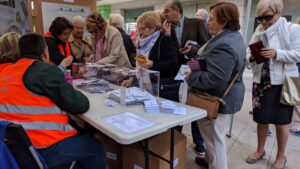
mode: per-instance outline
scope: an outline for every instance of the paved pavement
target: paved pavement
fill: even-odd
[[[277,150],[277,145],[274,125],[271,125],[272,135],[268,136],[265,149],[266,153],[264,159],[255,164],[251,165],[246,163],[245,160],[256,148],[257,144],[256,129],[256,123],[253,122],[252,117],[249,113],[251,109],[252,105],[251,99],[252,79],[252,74],[250,70],[246,70],[244,74],[244,81],[246,86],[246,90],[243,107],[241,111],[234,115],[234,120],[232,133],[232,137],[229,139],[227,139],[227,149],[229,164],[229,169],[270,169],[275,159]],[[298,162],[300,155],[300,137],[295,136],[290,134],[286,151],[287,161],[287,165],[285,169],[300,169],[300,165],[296,163]],[[187,154],[186,169],[203,169],[194,162],[195,154],[193,149],[194,145],[193,145],[191,136],[190,125],[186,125],[183,129],[183,133],[187,136],[188,143]],[[227,131],[229,131],[229,122]]]

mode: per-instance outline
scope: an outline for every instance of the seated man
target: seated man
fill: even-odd
[[[44,62],[49,61],[48,49],[44,38],[37,34],[26,34],[20,38],[19,43],[20,58],[17,62],[6,67],[0,72],[0,120],[9,121],[9,122],[22,125],[33,144],[42,156],[49,168],[57,167],[69,164],[76,159],[76,165],[80,165],[81,168],[90,169],[105,169],[104,158],[104,151],[101,143],[92,137],[76,135],[77,131],[68,124],[68,118],[66,112],[73,114],[80,114],[86,112],[89,108],[89,100],[81,92],[74,90],[72,86],[67,83],[64,78],[64,74],[54,65],[49,64]]]

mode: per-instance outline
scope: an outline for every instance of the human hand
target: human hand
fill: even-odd
[[[166,19],[163,23],[163,32],[167,33],[165,34],[170,34],[171,32],[171,23],[167,22],[167,21]]]
[[[121,83],[121,86],[125,87],[129,87],[132,83],[133,79],[131,78],[127,80],[123,80]]]
[[[83,58],[83,59],[85,63],[89,63],[94,61],[94,54],[91,54],[90,56]]]
[[[187,45],[186,47],[182,48],[179,49],[179,51],[180,53],[185,55],[189,53],[190,53],[192,47],[190,46],[192,45]]]
[[[73,61],[73,56],[69,56],[65,58],[61,61],[60,65],[65,66],[63,67],[67,67],[71,65]]]
[[[196,60],[191,60],[187,62],[187,64],[190,68],[192,71],[196,71],[201,69],[199,62]]]
[[[267,59],[272,58],[276,59],[277,54],[277,50],[272,48],[262,48],[260,54],[265,58],[269,58]]]
[[[143,63],[139,63],[142,68],[144,68],[148,69],[152,67],[153,65],[153,61],[152,61],[148,59],[145,60],[147,61]]]

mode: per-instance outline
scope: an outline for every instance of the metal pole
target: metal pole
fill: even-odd
[[[173,164],[174,158],[174,128],[171,128],[171,132],[170,145],[170,169],[173,169],[174,168]]]

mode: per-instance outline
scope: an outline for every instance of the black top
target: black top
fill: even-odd
[[[135,61],[134,58],[136,51],[136,50],[132,41],[129,35],[127,34],[126,33],[123,29],[119,28],[117,28],[121,34],[123,41],[123,42],[126,52],[131,64],[134,65],[135,65]]]
[[[50,59],[55,65],[59,65],[64,58],[65,58],[65,56],[61,54],[60,49],[59,51],[58,46],[60,43],[63,47],[65,53],[66,53],[65,46],[66,48],[66,43],[62,41],[57,37],[53,34],[53,37],[55,38],[49,37],[45,37],[46,42],[48,46],[49,51],[49,55]]]
[[[160,71],[160,76],[161,78],[170,77],[175,77],[177,73],[179,68],[178,64],[178,60],[177,55],[178,57],[178,51],[176,45],[176,43],[173,38],[164,35],[164,33],[161,33],[159,37],[151,50],[149,55],[149,59],[153,61],[153,67],[149,69],[153,70]],[[160,43],[160,54],[158,54],[159,46]]]
[[[59,107],[63,110],[69,113],[74,114],[80,114],[86,112],[89,108],[89,101],[87,97],[80,92],[76,90],[69,84],[65,81],[63,72],[56,66],[40,61],[35,62],[28,68],[23,77],[23,82],[26,88],[30,91],[36,94],[44,96],[49,98]],[[25,56],[27,57],[25,58],[38,59],[38,57]]]

